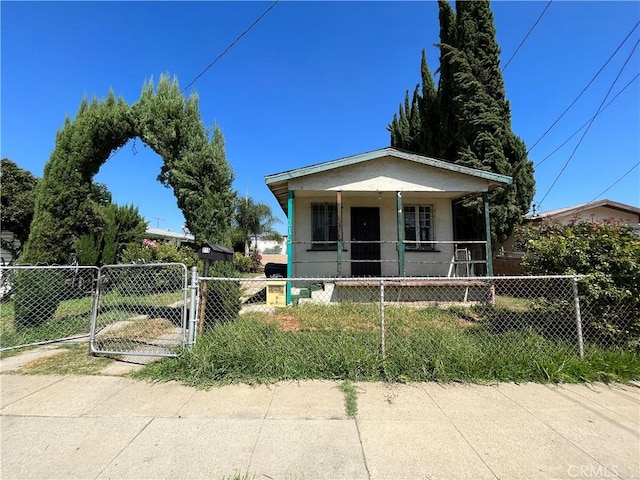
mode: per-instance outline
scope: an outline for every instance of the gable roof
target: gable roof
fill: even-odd
[[[320,173],[385,157],[391,157],[411,161],[416,163],[486,180],[489,184],[490,189],[512,183],[512,178],[508,176],[458,165],[450,162],[400,150],[390,147],[385,148],[338,159],[265,176],[265,182],[286,212],[288,185],[289,180]]]
[[[626,213],[634,214],[640,216],[640,208],[606,199],[593,202],[584,203],[572,206],[547,211],[539,212],[534,215],[526,215],[525,220],[540,220],[544,218],[549,218],[569,216],[575,215],[585,211],[601,207],[606,207]]]

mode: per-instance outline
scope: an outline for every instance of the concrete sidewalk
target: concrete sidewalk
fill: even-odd
[[[340,383],[323,381],[283,382],[269,386],[236,385],[200,391],[174,383],[153,384],[117,377],[0,375],[1,478],[92,479],[215,479],[246,475],[258,479],[312,479],[316,478],[391,479],[417,478],[472,479],[640,478],[640,389],[635,386],[503,384],[496,386],[420,384],[400,385],[357,383],[358,413],[355,419],[347,417]]]

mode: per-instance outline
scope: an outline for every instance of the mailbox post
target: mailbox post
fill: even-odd
[[[219,245],[209,243],[205,243],[198,251],[199,258],[203,259],[204,263],[204,269],[203,276],[207,277],[208,275],[211,261],[233,261],[233,249]]]

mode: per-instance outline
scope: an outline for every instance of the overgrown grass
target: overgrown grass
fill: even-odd
[[[455,312],[436,308],[390,307],[386,308],[385,354],[383,358],[377,305],[345,303],[333,306],[306,305],[282,310],[274,314],[241,315],[238,320],[221,325],[203,334],[194,348],[185,352],[181,357],[157,362],[136,373],[138,377],[160,380],[174,379],[199,387],[236,382],[259,383],[293,379],[307,379],[468,382],[512,381],[555,382],[626,381],[640,377],[640,355],[629,351],[601,349],[591,345],[586,345],[584,361],[578,358],[576,345],[546,335],[532,326],[521,325],[502,331],[496,331],[488,321],[470,319]]]

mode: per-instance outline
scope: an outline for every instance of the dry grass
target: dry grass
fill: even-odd
[[[108,339],[112,341],[119,340],[129,342],[140,342],[151,341],[165,334],[169,333],[176,327],[169,321],[163,318],[145,319],[137,321],[131,321],[109,334]]]
[[[47,374],[70,375],[99,375],[101,371],[115,360],[103,357],[94,357],[89,354],[86,345],[67,345],[60,349],[58,354],[35,360],[24,365],[19,371],[25,374],[43,375]]]

